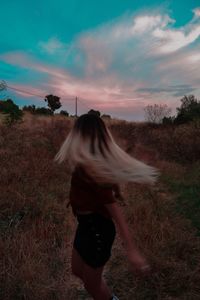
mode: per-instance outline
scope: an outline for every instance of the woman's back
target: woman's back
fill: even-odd
[[[75,216],[77,211],[92,211],[101,213],[105,216],[110,217],[110,216],[104,205],[106,203],[111,203],[116,202],[113,193],[113,187],[111,184],[106,186],[107,185],[100,185],[95,182],[86,172],[83,167],[77,166],[72,174],[71,182],[70,195],[70,203],[72,207]]]

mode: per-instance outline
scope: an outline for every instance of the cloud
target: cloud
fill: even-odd
[[[168,24],[176,22],[173,20],[167,15],[161,16],[163,15],[143,15],[145,16],[140,16],[135,18],[133,27],[132,27],[131,31],[132,35],[137,34],[143,34],[143,33],[151,31],[155,28],[159,27],[160,28],[165,28]]]
[[[185,26],[178,28],[173,28],[174,21],[166,14],[151,13],[127,18],[116,23],[108,24],[97,29],[83,34],[76,40],[76,46],[80,51],[85,60],[85,71],[86,77],[99,78],[109,73],[117,75],[118,79],[122,85],[132,87],[132,95],[137,96],[143,96],[151,98],[154,91],[154,96],[161,97],[160,92],[165,93],[172,97],[178,97],[194,91],[198,93],[199,71],[200,64],[198,46],[194,42],[198,40],[200,33],[200,18],[196,18],[199,13],[199,8],[194,11],[194,17]],[[139,83],[140,87],[136,88]]]
[[[24,68],[31,69],[42,73],[46,73],[49,75],[67,79],[69,75],[66,70],[45,64],[37,59],[23,52],[11,52],[4,54],[0,55],[0,60],[1,60],[10,64]]]
[[[181,50],[185,50],[189,52],[190,50],[187,46],[191,48],[193,43],[198,40],[200,33],[200,18],[196,17],[198,9],[194,11],[194,16],[191,21],[181,28],[173,28],[172,25],[176,22],[166,14],[153,13],[136,16],[131,16],[115,23],[107,24],[91,31],[81,34],[74,43],[74,48],[77,49],[79,55],[84,61],[84,70],[86,76],[91,76],[100,77],[109,72],[113,72],[125,80],[129,78],[140,81],[149,80],[150,72],[156,69],[158,64],[162,65],[171,54],[177,53]]]
[[[200,8],[195,8],[193,11],[193,12],[195,16],[196,17],[200,17]]]
[[[0,56],[0,60],[23,69],[27,68],[46,76],[44,82],[38,81],[38,88],[49,93],[54,93],[61,97],[63,103],[67,103],[67,99],[77,96],[91,108],[98,109],[111,114],[132,116],[142,119],[144,106],[154,103],[165,103],[175,109],[178,105],[179,97],[195,92],[200,95],[200,79],[199,75],[200,61],[200,48],[199,44],[200,26],[200,8],[196,8],[193,12],[194,16],[188,23],[181,27],[174,28],[175,20],[172,20],[168,14],[156,12],[144,13],[123,17],[92,30],[80,34],[71,44],[67,45],[54,37],[45,42],[40,42],[39,47],[49,55],[59,56],[59,64],[62,60],[62,67],[55,66],[51,63],[46,63],[23,52],[10,52]]]
[[[165,30],[158,28],[154,30],[152,34],[155,38],[159,39],[160,43],[160,45],[157,50],[158,53],[164,53],[162,54],[172,53],[194,42],[200,35],[200,25],[195,25],[195,27],[194,25],[188,34],[187,34],[182,30]]]
[[[199,63],[200,61],[200,52],[195,52],[197,53],[193,53],[189,54],[187,58],[189,62],[194,63]]]
[[[139,92],[146,92],[151,94],[164,93],[173,94],[175,96],[180,97],[186,94],[189,94],[196,90],[197,89],[191,86],[186,84],[182,84],[182,85],[171,86],[165,87],[149,87],[143,88],[136,90]]]
[[[114,100],[120,107],[126,105],[126,102],[130,100],[129,105],[134,105],[134,101],[142,99],[132,94],[132,90],[128,84],[121,83],[119,78],[114,74],[110,74],[105,75],[102,79],[81,78],[77,78],[73,76],[68,72],[60,68],[55,68],[39,61],[29,55],[22,53],[17,52],[15,53],[8,53],[0,56],[0,60],[1,59],[14,65],[18,65],[22,68],[31,68],[36,71],[40,73],[47,73],[49,76],[48,82],[38,82],[39,89],[40,95],[44,95],[48,93],[54,93],[60,96],[64,99],[67,98],[71,98],[80,95],[81,99],[83,99],[89,103],[87,104],[91,106],[106,107],[113,107]],[[17,89],[19,89],[15,91],[22,96],[26,96],[26,94],[18,90],[22,87],[17,84],[12,85]],[[27,86],[27,91],[32,92],[38,94],[38,89],[33,87]],[[135,84],[135,88],[141,85]],[[138,102],[135,102],[135,105],[138,105]]]
[[[48,40],[49,41],[43,42],[44,41],[39,42],[39,47],[45,52],[49,54],[54,54],[59,50],[61,50],[66,47],[65,46],[62,42],[55,37],[53,37]]]
[[[174,83],[175,82],[179,84],[187,84],[198,89],[196,89],[197,94],[199,91],[198,87],[200,86],[199,67],[200,69],[200,47],[197,46],[193,48],[195,49],[191,49],[180,52],[182,53],[176,52],[173,56],[169,56],[159,64],[156,65],[155,72],[160,80],[161,84],[167,86]]]

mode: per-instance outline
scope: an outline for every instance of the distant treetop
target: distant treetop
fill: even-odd
[[[48,103],[48,107],[52,110],[53,114],[55,110],[59,109],[62,105],[60,102],[60,97],[50,94],[51,95],[47,95],[44,100]]]

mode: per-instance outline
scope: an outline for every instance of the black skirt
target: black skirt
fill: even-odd
[[[75,235],[73,246],[78,252],[84,261],[91,267],[96,268],[103,266],[109,259],[111,255],[111,249],[115,238],[116,232],[115,226],[114,222],[110,219],[98,213],[88,213],[90,214],[77,215],[78,224]]]

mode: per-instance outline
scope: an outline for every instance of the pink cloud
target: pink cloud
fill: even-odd
[[[32,69],[42,73],[46,73],[50,75],[55,76],[59,78],[63,78],[67,79],[69,75],[66,71],[55,67],[44,64],[42,61],[39,61],[33,58],[33,57],[22,52],[11,52],[9,53],[8,53],[0,55],[0,59],[10,64],[25,68]]]
[[[200,35],[199,8],[195,8],[193,19],[181,28],[175,28],[171,26],[174,21],[166,14],[157,11],[123,18],[119,18],[115,21],[86,32],[81,33],[68,47],[72,53],[75,70],[82,70],[81,75],[75,76],[69,70],[52,66],[34,58],[22,52],[11,52],[0,56],[1,59],[11,64],[46,74],[45,82],[39,82],[34,94],[38,89],[42,94],[51,93],[56,94],[61,97],[61,101],[73,110],[73,104],[69,102],[77,95],[88,107],[101,110],[106,113],[131,116],[133,112],[137,118],[143,118],[143,109],[146,105],[154,103],[166,103],[175,110],[179,103],[178,94],[170,86],[188,85],[192,92],[200,83],[199,75],[200,61],[199,51],[196,41]],[[53,38],[45,43],[39,43],[40,48],[51,54],[57,53],[65,44]],[[62,53],[61,59],[66,63],[67,55]],[[35,89],[30,85],[23,88],[31,91]],[[196,89],[195,93],[200,93],[200,89]]]
[[[101,38],[95,38],[95,39],[91,36],[82,36],[79,40],[78,42],[80,47],[85,54],[86,58],[85,71],[87,76],[91,76],[99,72],[102,74],[109,70],[108,69],[112,61],[112,53],[108,51],[107,50],[107,43],[104,39],[102,42]]]
[[[4,54],[1,58],[8,62],[22,67],[31,68],[40,72],[49,74],[49,80],[45,83],[39,83],[39,87],[36,88],[29,85],[24,85],[12,84],[13,87],[17,89],[16,92],[17,93],[24,97],[33,97],[22,91],[25,90],[31,94],[44,95],[51,93],[56,94],[61,97],[63,103],[67,103],[70,98],[72,99],[76,96],[80,96],[80,99],[85,99],[89,107],[98,107],[98,109],[108,109],[112,110],[113,106],[117,105],[118,109],[120,110],[125,107],[135,107],[144,103],[144,99],[135,94],[134,96],[134,90],[144,85],[143,84],[135,81],[131,88],[129,86],[129,82],[125,83],[115,74],[107,74],[102,78],[93,78],[89,75],[82,79],[75,78],[68,72],[58,68],[54,68],[43,63],[37,61],[26,54],[17,52],[18,53],[12,53]]]

